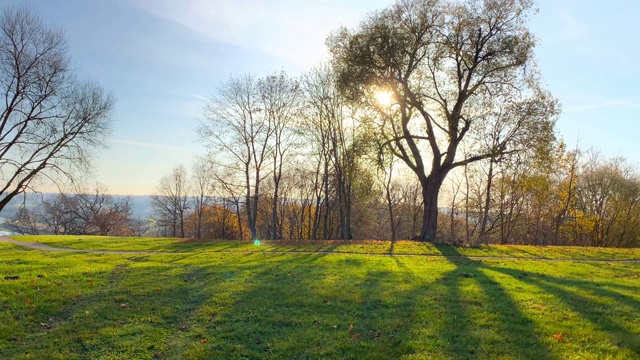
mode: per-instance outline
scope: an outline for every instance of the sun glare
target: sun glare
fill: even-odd
[[[391,106],[393,93],[388,91],[377,91],[374,95],[374,96],[376,100],[380,105],[384,107],[388,107]]]

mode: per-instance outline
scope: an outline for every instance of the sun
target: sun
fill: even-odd
[[[393,97],[393,93],[389,91],[377,91],[374,93],[374,97],[378,103],[380,105],[384,107],[389,107],[392,103]]]

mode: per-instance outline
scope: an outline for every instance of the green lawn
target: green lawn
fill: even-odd
[[[640,263],[535,261],[526,257],[640,259],[640,250],[510,247],[457,248],[402,242],[395,245],[394,252],[445,256],[414,257],[365,255],[361,253],[389,253],[389,243],[276,245],[269,242],[258,247],[244,242],[187,243],[174,239],[139,239],[84,237],[21,237],[22,241],[40,241],[55,246],[91,249],[162,251],[175,254],[151,255],[123,255],[47,252],[0,243],[0,358],[50,358],[177,359],[188,358],[217,359],[252,358],[294,359],[354,358],[360,359],[433,358],[629,359],[640,358]],[[362,254],[296,254],[295,251],[348,251]],[[471,258],[467,256],[517,256],[523,259]]]
[[[393,245],[388,241],[370,241],[364,242],[342,241],[320,241],[301,243],[285,243],[269,241],[261,241],[259,247],[248,241],[197,241],[182,239],[168,238],[107,237],[101,236],[15,236],[14,239],[29,242],[34,241],[58,247],[81,249],[129,251],[186,252],[278,252],[328,252],[366,254],[387,254],[440,256],[444,254],[448,256],[495,257],[513,257],[535,259],[539,258],[588,260],[607,259],[625,260],[627,259],[640,260],[640,249],[633,249],[535,246],[500,246],[464,247],[457,248],[449,247],[437,247],[433,244],[410,241],[400,241]]]

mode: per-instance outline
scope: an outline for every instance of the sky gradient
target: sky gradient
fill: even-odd
[[[247,0],[229,1],[207,0],[2,0],[2,4],[27,4],[46,21],[64,30],[73,64],[81,76],[94,79],[116,98],[112,137],[108,141],[108,148],[96,152],[94,178],[115,194],[151,194],[160,177],[179,164],[191,167],[196,156],[205,152],[195,132],[206,98],[232,74],[252,73],[260,76],[282,70],[296,76],[327,58],[324,42],[331,31],[342,25],[354,28],[366,14],[391,4],[386,0],[339,1],[335,0]],[[597,148],[606,156],[623,156],[632,163],[640,163],[640,91],[637,85],[640,73],[640,47],[630,26],[637,23],[640,12],[640,0],[540,0],[537,5],[539,12],[531,18],[530,28],[539,40],[536,55],[546,88],[561,101],[563,111],[557,123],[558,133],[570,147]]]

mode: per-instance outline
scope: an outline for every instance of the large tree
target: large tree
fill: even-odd
[[[379,118],[379,132],[389,149],[415,173],[421,185],[424,210],[419,240],[435,241],[437,225],[439,191],[446,176],[454,168],[521,150],[534,142],[547,141],[552,138],[556,101],[540,87],[534,59],[535,37],[528,31],[526,21],[534,3],[529,0],[477,0],[457,1],[435,0],[400,0],[389,8],[371,15],[355,30],[341,29],[329,38],[328,43],[338,75],[339,87],[349,98],[377,111]],[[390,94],[386,101],[381,101],[384,93]]]
[[[113,104],[112,98],[104,93],[100,87],[90,82],[81,82],[77,80],[69,60],[64,36],[60,30],[54,29],[45,24],[26,7],[5,7],[0,16],[0,211],[12,198],[28,189],[38,176],[45,176],[55,181],[74,178],[74,169],[87,169],[90,148],[100,144],[109,131],[109,117]]]

